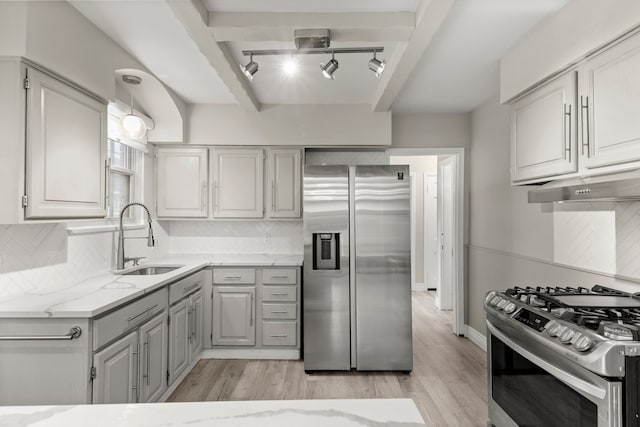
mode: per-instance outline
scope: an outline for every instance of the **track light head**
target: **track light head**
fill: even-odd
[[[246,76],[250,81],[253,81],[254,76],[258,71],[259,67],[257,63],[253,61],[253,55],[251,55],[250,58],[250,62],[248,63],[244,66],[240,65],[241,69]]]
[[[376,78],[380,78],[385,68],[386,64],[386,60],[381,61],[376,58],[376,54],[374,51],[374,57],[369,61],[368,65],[369,69],[375,73]]]
[[[335,72],[339,67],[338,61],[336,60],[335,59],[334,53],[332,51],[332,59],[325,64],[320,64],[323,76],[328,79],[332,79],[332,81],[335,77],[334,74]]]

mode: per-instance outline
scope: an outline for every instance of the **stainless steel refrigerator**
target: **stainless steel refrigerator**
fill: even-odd
[[[304,371],[331,370],[383,370],[412,371],[412,341],[410,263],[410,190],[409,167],[404,165],[376,166],[306,166],[304,176],[304,272],[303,295],[304,331]]]

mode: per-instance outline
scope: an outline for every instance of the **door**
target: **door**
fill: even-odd
[[[580,133],[584,150],[584,162],[587,168],[596,168],[602,166],[624,163],[640,160],[640,122],[637,118],[640,114],[640,106],[638,102],[640,95],[640,37],[636,36],[607,50],[601,54],[588,60],[580,70],[580,94],[581,116]]]
[[[448,157],[443,160],[439,159],[438,166],[438,210],[439,214],[438,219],[439,240],[440,284],[436,293],[436,305],[443,310],[453,310],[454,266],[454,254],[453,247],[455,240],[455,215],[456,161],[455,157]]]
[[[577,171],[576,138],[576,72],[571,72],[545,85],[512,104],[511,109],[511,180],[515,182],[570,173]]]
[[[213,318],[212,322],[213,336],[213,346],[251,346],[255,345],[255,286],[213,286]]]
[[[203,328],[204,312],[203,308],[204,300],[204,293],[202,289],[193,294],[189,299],[190,303],[189,305],[191,310],[191,330],[190,353],[189,359],[191,362],[196,359],[198,355],[203,349]]]
[[[139,402],[143,403],[148,402],[155,402],[163,394],[167,387],[166,373],[167,371],[167,313],[165,312],[141,326],[139,330],[140,366],[138,378],[140,391]]]
[[[88,218],[105,216],[106,150],[106,136],[107,104],[33,68],[27,68],[30,85],[27,91],[26,156],[26,194],[28,198],[24,218]]]
[[[319,370],[349,370],[351,366],[350,279],[349,252],[349,175],[347,166],[306,166],[303,184],[304,199],[303,203],[304,275],[303,301],[304,317],[304,369],[308,371]]]
[[[172,384],[175,380],[189,365],[189,343],[188,332],[190,316],[188,315],[189,303],[189,299],[184,299],[169,308],[169,316],[170,320],[169,329],[169,358],[168,362],[169,370],[169,383]]]
[[[300,217],[300,212],[301,152],[298,150],[273,149],[268,151],[268,158],[269,180],[267,183],[269,196],[268,203],[268,207],[269,216],[273,218],[283,218]]]
[[[157,158],[157,195],[158,217],[196,217],[205,218],[208,214],[208,171],[207,156],[208,152],[206,148],[160,148],[156,150]]]
[[[93,403],[104,403],[108,404],[123,403],[135,403],[137,399],[138,341],[138,332],[133,332],[104,349],[94,355],[94,365],[96,375],[93,381]]]
[[[356,166],[355,171],[355,244],[356,268],[355,278],[357,361],[357,370],[391,370],[412,371],[411,270],[410,199],[409,167],[405,165],[389,165],[385,166]]]
[[[437,175],[433,174],[424,174],[424,209],[423,207],[425,226],[424,224],[425,236],[425,282],[428,289],[439,289],[440,273],[438,239],[438,198]]]
[[[229,217],[234,218],[262,218],[264,214],[263,195],[263,171],[264,155],[262,150],[227,150],[213,149],[214,217],[219,218]]]

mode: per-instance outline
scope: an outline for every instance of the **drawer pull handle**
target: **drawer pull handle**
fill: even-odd
[[[146,314],[158,306],[158,304],[154,304],[154,305],[147,308],[138,314],[134,316],[129,317],[127,320],[130,322]]]
[[[185,294],[189,292],[194,289],[195,289],[201,285],[201,282],[196,282],[195,284],[185,287],[183,291],[183,294]]]
[[[80,337],[82,331],[79,326],[75,326],[70,329],[68,333],[64,335],[57,335],[23,336],[0,336],[0,341],[7,341],[14,340],[18,341],[31,340],[71,340]]]
[[[282,280],[289,279],[289,276],[272,276],[271,278],[273,279]]]
[[[270,337],[275,338],[284,338],[288,337],[288,334],[271,334]]]
[[[288,314],[288,311],[271,311],[271,314]]]
[[[226,276],[225,275],[224,280],[239,280],[243,277],[239,276]]]
[[[272,293],[273,296],[288,296],[289,294],[285,292],[283,293]]]

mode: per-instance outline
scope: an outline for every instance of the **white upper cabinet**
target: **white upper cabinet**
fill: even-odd
[[[268,197],[267,208],[268,216],[272,218],[294,218],[300,216],[300,193],[301,171],[301,151],[297,149],[267,149],[268,167],[268,179],[266,183]]]
[[[576,147],[576,72],[571,72],[551,82],[513,103],[511,110],[511,178],[514,182],[574,172],[578,170]]]
[[[206,148],[158,148],[156,152],[157,164],[157,217],[195,217],[206,218],[208,214],[208,171],[207,156],[208,152]]]
[[[581,120],[580,133],[584,154],[584,164],[588,169],[640,160],[640,36],[635,36],[588,60],[580,70],[580,84]]]
[[[26,200],[25,219],[105,217],[105,198],[106,133],[107,105],[93,97],[44,73],[29,67],[25,87],[27,93],[26,114],[26,153],[25,190]]]
[[[218,149],[212,149],[213,168],[212,172],[214,209],[213,216],[217,218],[262,218],[264,214],[263,195],[263,169],[264,157],[263,150]]]

